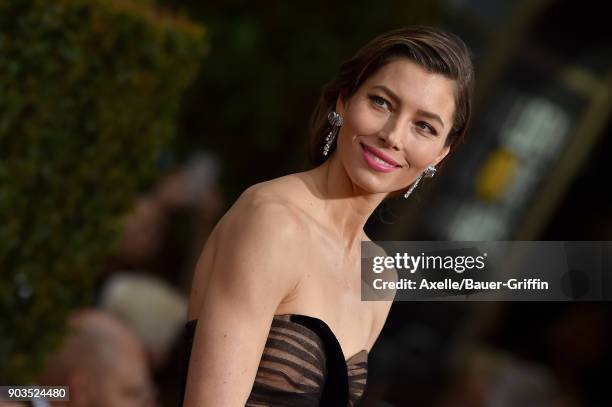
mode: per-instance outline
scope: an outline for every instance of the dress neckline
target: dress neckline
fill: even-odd
[[[329,338],[334,341],[337,346],[337,348],[341,355],[347,366],[351,365],[351,361],[357,358],[365,353],[365,360],[369,355],[368,349],[363,349],[357,352],[353,355],[346,359],[341,346],[336,336],[333,331],[326,322],[319,318],[302,314],[290,313],[285,314],[275,314],[273,318],[282,317],[288,317],[290,322],[298,324],[304,326],[304,324],[297,321],[295,317],[299,320],[300,319],[304,320],[304,319],[316,322],[324,329],[329,333]],[[191,324],[198,321],[198,319],[194,319],[187,322],[187,325]]]
[[[328,331],[333,338],[337,344],[342,357],[348,365],[350,365],[350,361],[365,353],[366,359],[369,354],[367,350],[363,349],[357,352],[348,358],[345,358],[345,356],[341,346],[336,336],[333,331],[327,323],[319,318],[306,315],[302,314],[289,313],[287,314],[277,314],[273,316],[276,317],[289,316],[290,320],[295,323],[299,323],[290,319],[296,316],[300,318],[306,318],[317,321],[319,323]]]

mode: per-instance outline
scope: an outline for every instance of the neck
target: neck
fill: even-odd
[[[369,193],[353,183],[345,169],[340,162],[337,154],[333,154],[326,162],[306,173],[312,181],[315,194],[322,202],[326,224],[337,233],[344,242],[346,248],[350,251],[359,246],[363,235],[363,228],[366,222],[376,208],[383,200],[386,194],[382,193]]]

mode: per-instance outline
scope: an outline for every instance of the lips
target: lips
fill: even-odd
[[[401,167],[397,162],[379,150],[364,144],[360,143],[363,150],[363,156],[366,163],[373,169],[377,171],[384,172],[389,172],[394,171]]]
[[[397,162],[387,155],[385,154],[381,151],[373,147],[371,147],[362,143],[360,143],[361,145],[365,150],[370,152],[375,155],[379,158],[386,162],[390,165],[398,167],[401,167],[401,165],[397,163]]]

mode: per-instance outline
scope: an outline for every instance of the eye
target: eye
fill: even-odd
[[[376,95],[367,95],[370,100],[376,107],[381,108],[385,110],[390,111],[391,109],[390,103],[384,98]]]
[[[426,131],[433,135],[437,135],[437,133],[435,129],[432,126],[425,122],[420,122],[416,124],[418,128]]]

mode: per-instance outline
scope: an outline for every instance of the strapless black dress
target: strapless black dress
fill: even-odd
[[[345,360],[340,344],[328,325],[318,318],[296,314],[285,314],[274,316],[254,383],[245,406],[252,407],[312,407],[316,406],[351,407],[357,406],[364,392],[367,378],[367,351],[363,350]],[[190,357],[197,320],[191,320],[186,325],[185,348],[186,360],[183,378],[183,390],[185,387],[188,361]]]

